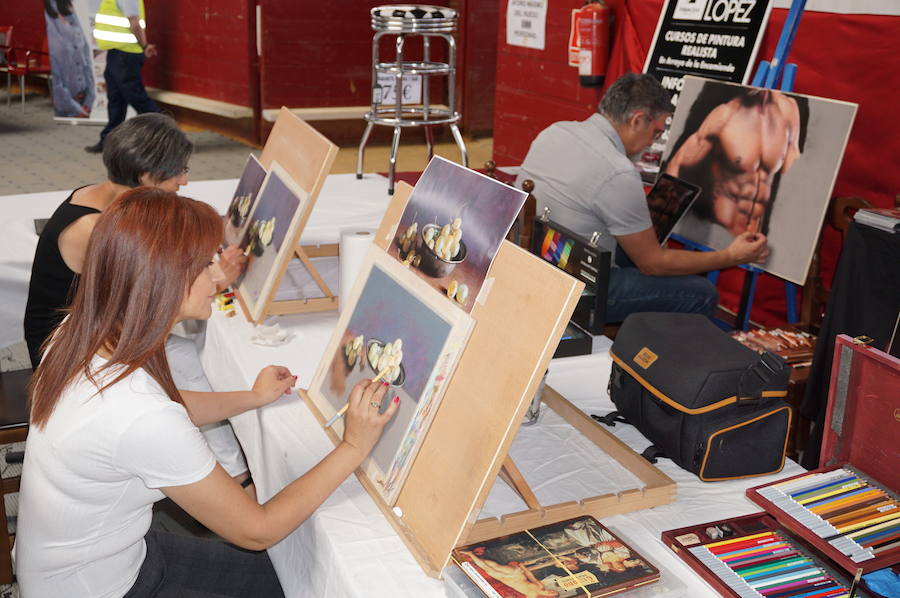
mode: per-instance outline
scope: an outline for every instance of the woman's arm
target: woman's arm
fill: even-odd
[[[287,368],[279,366],[269,366],[260,371],[251,390],[228,392],[204,392],[179,390],[192,422],[199,427],[208,424],[218,422],[239,414],[262,406],[272,402],[285,394],[290,394],[290,390],[296,381],[296,376],[293,376]]]
[[[256,504],[218,464],[205,479],[195,483],[161,489],[165,494],[204,525],[228,541],[249,550],[262,550],[278,542],[302,523],[362,462],[369,453],[380,436],[384,426],[397,410],[400,401],[396,396],[382,415],[371,403],[380,404],[388,387],[384,384],[365,381],[355,386],[350,396],[343,441],[314,467],[289,485],[263,505]]]

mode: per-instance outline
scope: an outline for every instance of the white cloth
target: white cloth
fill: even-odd
[[[586,238],[590,238],[594,231],[601,233],[599,245],[602,249],[612,251],[617,246],[614,237],[636,233],[650,228],[652,224],[640,177],[626,154],[622,140],[608,120],[600,114],[595,114],[584,121],[565,121],[552,124],[535,138],[518,173],[516,183],[519,187],[524,179],[531,179],[535,184],[534,193],[537,203],[537,214],[542,214],[545,206],[550,208],[550,219]]]
[[[63,392],[45,428],[32,426],[27,439],[19,502],[18,532],[15,549],[17,578],[23,597],[112,598],[124,596],[136,579],[147,550],[143,538],[150,526],[153,503],[165,497],[158,488],[191,484],[207,477],[217,463],[196,426],[191,422],[183,406],[170,400],[155,380],[140,369],[97,395],[95,386],[81,376]],[[95,367],[103,362],[95,358]]]

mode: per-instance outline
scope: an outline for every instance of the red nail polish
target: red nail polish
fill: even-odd
[[[395,396],[393,400],[394,403],[399,403],[400,399],[399,396]]]
[[[389,383],[385,381],[384,382],[383,380],[382,385],[386,387],[389,386]]]

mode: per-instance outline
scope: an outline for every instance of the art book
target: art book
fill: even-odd
[[[659,580],[659,570],[591,516],[585,516],[457,548],[452,555],[455,562],[486,595],[493,598],[567,598],[576,596],[590,598],[613,595],[636,587],[654,583]]]

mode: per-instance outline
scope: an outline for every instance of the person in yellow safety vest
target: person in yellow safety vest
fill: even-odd
[[[156,103],[148,96],[141,77],[141,69],[146,58],[157,56],[156,46],[148,43],[145,28],[145,14],[143,0],[101,0],[95,19],[93,34],[99,48],[107,51],[106,66],[104,73],[108,104],[108,123],[101,132],[100,142],[84,149],[91,153],[102,153],[104,139],[108,133],[125,120],[127,109],[130,104],[139,114],[160,111]]]

